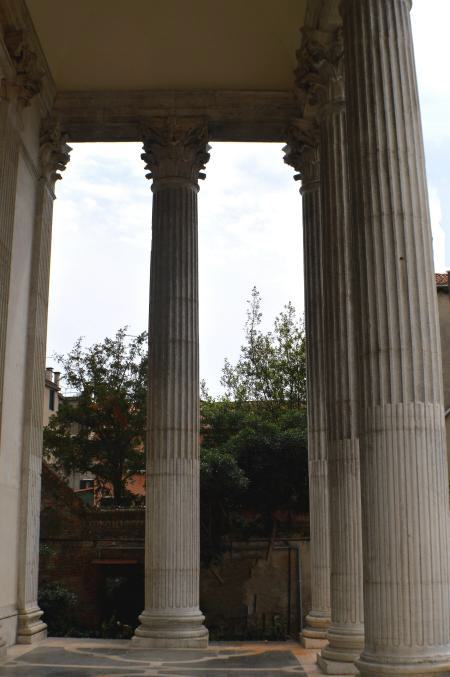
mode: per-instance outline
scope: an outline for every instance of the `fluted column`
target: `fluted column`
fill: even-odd
[[[17,128],[18,120],[16,101],[14,96],[6,96],[12,93],[5,90],[6,86],[4,74],[0,71],[0,79],[3,85],[0,95],[0,439],[1,437],[4,387],[4,376],[10,288],[11,265],[18,168],[20,143],[20,136]],[[2,629],[0,623],[0,661],[6,657],[7,647],[1,636]]]
[[[165,128],[148,130],[145,137],[143,158],[151,171],[153,202],[149,334],[149,374],[147,464],[145,606],[134,639],[138,644],[155,647],[205,647],[208,641],[208,632],[203,625],[204,617],[199,610],[200,528],[199,505],[199,340],[198,317],[198,241],[197,205],[198,179],[204,177],[201,170],[209,158],[206,128],[181,126],[172,120]]]
[[[17,643],[28,644],[46,637],[46,624],[41,620],[42,614],[37,602],[38,590],[39,539],[43,425],[42,420],[42,406],[45,384],[45,366],[52,222],[55,181],[61,178],[59,172],[64,170],[69,158],[70,148],[56,121],[48,118],[42,125],[40,143],[40,178],[38,184],[33,239],[28,321],[28,335],[24,416],[21,480],[21,505],[19,549],[18,596],[18,620]]]
[[[320,102],[321,207],[323,230],[323,265],[327,281],[327,292],[323,298],[325,320],[324,351],[326,358],[326,383],[330,528],[331,592],[331,623],[327,635],[330,644],[323,648],[317,662],[325,674],[353,674],[357,672],[354,662],[359,656],[364,645],[362,547],[361,538],[361,498],[359,445],[357,425],[357,366],[355,360],[355,341],[353,320],[351,213],[349,201],[342,40],[340,31],[321,36],[324,41],[322,50],[316,48],[317,70],[316,96]]]
[[[0,99],[0,106],[0,431],[1,433],[2,419],[3,387],[5,359],[7,322],[10,284],[12,244],[14,221],[18,164],[20,141],[18,132],[15,123],[15,110],[13,104],[6,99]]]
[[[330,565],[329,542],[328,472],[326,430],[323,337],[323,315],[322,311],[323,293],[322,232],[320,196],[320,168],[317,130],[311,121],[299,120],[290,130],[288,144],[285,148],[285,161],[296,169],[302,182],[301,188],[303,217],[305,297],[305,317],[307,352],[308,444],[309,470],[311,585],[312,607],[306,618],[307,624],[302,633],[302,644],[308,648],[319,648],[326,644],[326,634],[330,621]]]
[[[442,398],[441,360],[433,269],[432,247],[420,117],[409,12],[410,0],[343,0],[343,9],[350,182],[354,211],[354,235],[355,289],[359,294],[354,328],[358,337],[357,358],[361,400],[359,417],[362,493],[365,620],[365,647],[358,664],[361,675],[409,675],[450,674],[449,617],[448,480]]]

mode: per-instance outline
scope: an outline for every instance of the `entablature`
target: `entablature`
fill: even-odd
[[[54,110],[71,142],[128,141],[138,141],[142,139],[142,130],[152,124],[153,120],[169,117],[199,119],[208,125],[210,141],[284,142],[291,119],[296,116],[298,106],[294,91],[229,91],[207,90],[153,90],[155,91],[105,92],[65,92],[57,95]]]

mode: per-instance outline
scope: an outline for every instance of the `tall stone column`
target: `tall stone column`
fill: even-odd
[[[350,182],[354,213],[354,237],[355,289],[358,295],[355,329],[358,338],[357,357],[361,402],[359,418],[362,492],[365,622],[365,648],[357,665],[362,675],[409,675],[450,674],[450,623],[448,523],[449,496],[442,397],[441,360],[423,146],[409,12],[411,0],[343,0],[343,9]]]
[[[45,638],[47,625],[41,620],[42,612],[37,604],[38,584],[40,508],[43,427],[42,418],[42,406],[45,384],[45,366],[52,222],[55,181],[61,178],[59,172],[64,170],[69,159],[70,148],[56,121],[49,118],[43,122],[40,141],[40,177],[38,182],[33,240],[29,304],[25,402],[24,412],[21,481],[21,501],[18,588],[18,625],[17,644],[28,644]]]
[[[203,625],[204,618],[199,609],[200,527],[199,504],[199,340],[198,317],[198,240],[197,206],[198,178],[205,178],[201,171],[209,158],[206,126],[187,126],[170,120],[167,126],[146,131],[143,158],[151,172],[153,200],[149,332],[149,374],[147,464],[145,607],[133,641],[151,647],[206,647],[209,633]]]
[[[9,297],[12,243],[14,223],[16,188],[20,140],[16,125],[16,111],[14,103],[6,98],[0,98],[0,432],[2,424],[4,366],[5,360],[7,322]]]
[[[21,132],[23,132],[23,113],[25,108],[30,105],[32,99],[40,90],[42,75],[33,54],[28,47],[21,31],[7,30],[2,31],[0,48],[2,52],[2,63],[0,69],[0,439],[2,433],[4,394],[5,362],[10,295],[10,285],[18,174],[19,160],[21,148]],[[6,644],[0,636],[0,660],[6,656]],[[34,561],[36,573],[36,593],[34,599],[37,599],[37,557]],[[40,425],[42,430],[42,397],[40,403]],[[7,526],[8,515],[4,515],[4,525]],[[7,528],[17,529],[16,525]],[[20,535],[25,540],[25,534]]]
[[[291,128],[285,149],[285,161],[300,173],[295,178],[303,181],[301,186],[303,217],[305,295],[305,314],[307,353],[308,443],[309,467],[310,517],[311,587],[312,607],[306,618],[307,624],[302,633],[302,643],[307,648],[320,648],[327,643],[326,634],[330,621],[330,561],[329,538],[328,473],[325,397],[325,368],[323,346],[323,314],[322,310],[323,294],[322,230],[320,196],[320,167],[317,129],[311,121],[299,120]]]
[[[355,663],[364,646],[363,578],[361,530],[361,496],[359,446],[357,423],[357,372],[353,318],[351,211],[349,202],[342,36],[339,32],[323,35],[324,42],[322,50],[316,49],[317,71],[316,95],[319,101],[321,174],[321,207],[323,231],[323,266],[327,281],[327,292],[323,298],[325,318],[324,349],[326,364],[326,383],[330,525],[331,579],[331,622],[327,636],[330,644],[322,649],[317,663],[325,674],[357,674]]]

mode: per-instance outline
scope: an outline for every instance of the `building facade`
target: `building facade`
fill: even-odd
[[[442,350],[443,374],[444,407],[447,445],[447,455],[449,463],[450,461],[450,303],[448,274],[448,270],[446,273],[436,273],[436,282],[441,343]]]
[[[60,372],[54,372],[51,367],[46,367],[45,372],[45,383],[43,403],[43,422],[44,426],[47,426],[52,416],[57,413],[62,398],[60,384]]]
[[[210,152],[209,141],[286,141],[285,157],[301,181],[304,240],[307,342],[308,346],[311,509],[312,605],[303,641],[321,644],[320,667],[327,674],[398,675],[450,674],[448,490],[440,342],[422,137],[410,22],[411,0],[291,0],[248,2],[144,2],[0,0],[0,528],[2,551],[0,562],[0,632],[4,645],[37,641],[47,632],[37,602],[39,511],[43,381],[52,209],[56,181],[69,160],[69,142],[141,140],[153,195],[150,311],[150,371],[146,535],[146,592],[135,644],[147,647],[205,647],[209,638],[199,606],[199,487],[198,276],[197,221],[198,190]]]

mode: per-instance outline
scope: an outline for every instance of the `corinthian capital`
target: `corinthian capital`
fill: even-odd
[[[159,126],[145,128],[143,146],[145,151],[141,156],[144,161],[149,172],[146,176],[155,183],[168,180],[176,180],[198,185],[198,179],[204,179],[206,175],[203,170],[209,159],[208,129],[206,123],[196,124],[174,119],[170,119]]]
[[[293,179],[302,181],[302,193],[306,190],[311,189],[316,185],[318,186],[320,179],[319,132],[318,126],[315,120],[300,119],[293,122],[287,133],[287,143],[283,150],[285,154],[284,161],[298,172]]]
[[[8,83],[8,87],[15,90],[18,102],[23,107],[30,105],[32,98],[41,91],[42,81],[44,73],[39,67],[37,61],[37,55],[31,50],[27,44],[22,30],[6,30],[4,37],[4,41],[11,59],[15,67],[16,75],[14,82]]]
[[[42,176],[46,179],[52,191],[56,181],[62,178],[60,172],[64,171],[70,159],[70,155],[71,148],[67,143],[67,135],[62,132],[59,122],[53,118],[49,117],[43,121],[40,136],[40,159]]]
[[[344,78],[344,52],[342,31],[340,27],[332,31],[315,31],[305,29],[302,47],[297,53],[299,65],[296,71],[296,84],[297,90],[303,98],[305,106],[319,114],[325,112],[328,106],[343,105],[345,99]]]

